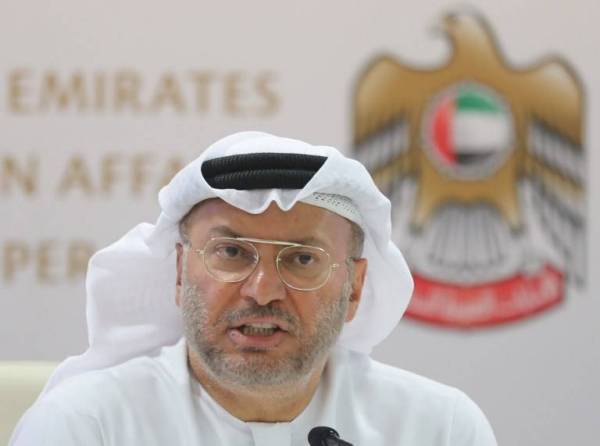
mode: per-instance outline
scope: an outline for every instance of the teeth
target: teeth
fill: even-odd
[[[277,325],[270,323],[251,323],[253,324],[248,324],[245,326],[249,327],[261,329],[261,328],[266,329],[277,328]]]
[[[277,330],[277,326],[273,324],[265,323],[257,323],[253,324],[243,325],[240,329],[244,335],[257,336],[268,336],[273,334]]]

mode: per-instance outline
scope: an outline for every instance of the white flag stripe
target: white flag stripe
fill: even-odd
[[[502,150],[507,149],[511,141],[511,125],[505,114],[497,113],[464,112],[459,112],[455,114],[453,122],[453,133],[455,149],[458,153],[474,154],[479,153],[485,153],[494,150]]]

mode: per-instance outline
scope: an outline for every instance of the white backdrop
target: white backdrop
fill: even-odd
[[[0,359],[58,359],[80,352],[86,346],[83,273],[88,253],[113,241],[139,221],[153,221],[157,215],[156,192],[177,165],[197,156],[207,144],[226,134],[243,129],[256,129],[345,148],[352,143],[352,98],[357,79],[370,60],[383,53],[395,55],[410,65],[433,66],[449,54],[448,42],[434,30],[444,12],[454,11],[457,5],[443,1],[399,2],[212,2],[85,2],[77,1],[39,2],[27,1],[0,3],[0,216]],[[564,2],[506,0],[502,2],[480,0],[471,4],[488,20],[507,59],[515,66],[527,67],[547,54],[557,54],[570,62],[585,85],[585,147],[588,163],[588,281],[581,290],[571,290],[562,305],[524,321],[466,332],[437,328],[406,320],[376,351],[374,357],[464,389],[485,410],[502,445],[594,445],[600,436],[600,302],[594,292],[600,285],[600,211],[599,146],[600,66],[598,55],[600,8],[595,0]],[[67,83],[71,89],[67,96],[59,89]]]

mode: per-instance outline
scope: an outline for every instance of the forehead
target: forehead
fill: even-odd
[[[351,233],[350,224],[346,219],[328,210],[303,203],[298,203],[288,211],[281,210],[274,202],[261,214],[251,214],[232,206],[220,199],[210,199],[196,205],[190,214],[186,224],[187,233],[192,240],[209,236],[212,231],[228,228],[232,233],[238,236],[299,242],[303,243],[312,242],[331,248],[337,245],[347,245]]]

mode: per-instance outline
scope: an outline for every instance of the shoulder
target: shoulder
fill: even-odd
[[[110,368],[87,372],[68,378],[41,398],[39,403],[56,404],[68,409],[77,410],[85,414],[91,414],[102,406],[120,403],[124,400],[156,387],[168,383],[169,375],[156,358],[146,357],[139,357]]]
[[[492,430],[486,417],[480,409],[465,393],[458,389],[408,371],[379,362],[363,354],[347,351],[337,360],[342,359],[343,381],[348,380],[346,388],[351,390],[353,405],[359,411],[363,411],[379,429],[401,428],[406,432],[416,432],[421,440],[428,435],[447,438],[448,442],[438,444],[491,446],[496,444]]]
[[[69,408],[50,399],[45,399],[38,402],[24,414],[12,435],[9,445],[13,446],[48,445],[54,445],[73,446],[83,444],[90,446],[98,446],[103,444],[103,434],[102,429],[97,419],[74,408]]]
[[[401,397],[403,401],[409,401],[413,404],[424,404],[438,406],[452,406],[462,392],[455,388],[435,381],[415,373],[388,365],[375,360],[366,355],[350,351],[347,351],[344,356],[345,367],[349,367],[348,374],[356,389],[363,390],[373,395],[380,395],[384,401]]]
[[[114,426],[127,422],[131,425],[148,416],[160,416],[157,411],[168,410],[171,405],[177,402],[177,395],[185,395],[179,391],[181,384],[173,370],[178,364],[170,364],[165,350],[177,347],[168,347],[157,357],[139,357],[113,367],[84,373],[68,378],[47,393],[41,396],[22,418],[15,432],[15,439],[28,438],[32,435],[39,435],[56,439],[74,435],[79,443],[83,437],[92,445],[91,438],[102,438]],[[28,442],[14,444],[34,444]],[[59,444],[54,441],[48,444]]]

